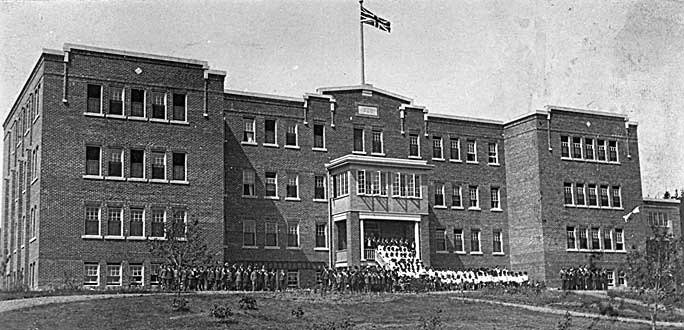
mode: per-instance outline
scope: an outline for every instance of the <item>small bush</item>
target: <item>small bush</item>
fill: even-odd
[[[187,299],[183,298],[174,298],[174,299],[171,306],[174,311],[179,312],[183,312],[188,311],[190,310],[189,306],[189,302]]]
[[[242,296],[239,301],[239,305],[240,309],[247,310],[258,310],[256,298],[246,296]]]
[[[309,329],[314,330],[344,330],[353,329],[356,325],[354,321],[349,318],[344,318],[346,319],[328,321],[320,323],[314,323],[309,325]]]
[[[291,313],[295,318],[300,319],[304,316],[304,312],[301,306],[300,305],[297,309],[293,309],[291,312]]]
[[[234,313],[233,313],[231,308],[227,305],[224,305],[214,304],[210,311],[210,316],[211,316],[217,319],[221,322],[226,323],[235,323],[235,320],[233,318]]]

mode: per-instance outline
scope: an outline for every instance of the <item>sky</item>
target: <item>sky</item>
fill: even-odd
[[[677,1],[495,0],[472,1],[366,0],[364,6],[392,23],[392,32],[388,33],[365,26],[366,82],[383,89],[412,98],[416,104],[426,106],[430,112],[493,119],[506,121],[549,104],[625,114],[638,123],[640,162],[644,196],[654,197],[684,186],[684,2]],[[301,0],[239,1],[165,0],[160,1],[80,1],[0,2],[0,117],[5,118],[39,56],[43,48],[62,49],[64,42],[204,60],[214,69],[228,71],[225,88],[298,97],[319,87],[360,85],[359,2],[354,0]]]

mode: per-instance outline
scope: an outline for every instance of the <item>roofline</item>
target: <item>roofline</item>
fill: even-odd
[[[27,87],[31,81],[34,77],[37,71],[40,66],[44,61],[44,55],[47,54],[60,55],[64,55],[54,53],[59,51],[48,49],[43,49],[37,61],[34,65],[22,87],[11,106],[10,110],[7,114],[3,122],[3,130],[6,130],[7,125],[9,120],[13,115],[17,107],[19,102],[26,91]]]
[[[421,169],[430,169],[435,166],[427,163],[427,160],[418,160],[394,158],[386,158],[369,156],[365,155],[348,154],[332,160],[324,165],[325,167],[330,170],[346,164],[358,164],[373,165]]]
[[[207,61],[169,56],[124,50],[115,49],[68,43],[65,43],[63,47],[64,52],[69,52],[73,50],[82,50],[102,53],[143,58],[155,60],[165,61],[189,64],[202,66],[205,69],[210,69]]]
[[[674,204],[679,204],[681,203],[680,200],[674,199],[666,199],[647,197],[643,197],[643,201],[646,202],[653,202],[657,203],[660,202]]]
[[[304,102],[304,99],[302,98],[278,95],[254,92],[241,91],[237,90],[224,89],[224,93],[250,97],[279,100],[283,101],[296,102]]]
[[[48,54],[62,56],[64,55],[64,51],[55,49],[43,48],[41,53]]]
[[[401,100],[406,102],[410,104],[413,103],[413,99],[394,93],[375,87],[371,84],[364,84],[362,85],[341,86],[323,87],[317,88],[316,91],[317,93],[332,92],[339,91],[362,90],[368,90],[393,97]]]
[[[504,123],[502,121],[487,119],[471,117],[451,115],[433,113],[431,114],[427,114],[428,119],[430,118],[434,118],[454,120],[476,122],[487,124],[503,125]]]
[[[557,106],[553,105],[545,105],[545,111],[551,111],[556,110],[563,111],[580,113],[601,116],[614,117],[621,118],[627,121],[628,117],[626,115],[604,111],[584,109],[568,107]]]
[[[508,125],[514,123],[532,116],[539,115],[548,115],[548,112],[543,110],[536,110],[532,112],[529,112],[519,115],[508,121],[504,123],[504,125]]]

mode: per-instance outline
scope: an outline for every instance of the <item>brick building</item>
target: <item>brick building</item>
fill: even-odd
[[[0,244],[5,265],[4,287],[21,284],[34,288],[46,288],[71,282],[98,287],[138,284],[154,286],[159,262],[148,253],[147,240],[164,238],[162,223],[198,220],[216,259],[232,263],[252,263],[287,270],[291,286],[312,286],[319,268],[366,265],[376,262],[372,238],[398,238],[408,242],[425,264],[440,268],[502,266],[529,272],[532,278],[557,287],[559,268],[592,262],[612,270],[617,282],[628,249],[643,242],[644,221],[624,222],[621,217],[642,203],[636,124],[617,114],[551,106],[508,122],[429,113],[409,98],[368,85],[323,88],[296,98],[223,89],[226,73],[209,69],[207,62],[66,44],[63,51],[45,50],[4,123],[4,197]]]

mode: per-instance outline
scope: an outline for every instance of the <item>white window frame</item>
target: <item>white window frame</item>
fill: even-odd
[[[146,209],[142,207],[133,207],[129,208],[130,217],[129,226],[129,232],[128,230],[129,235],[128,237],[129,239],[142,238],[146,237],[146,223],[145,225],[146,219]],[[133,216],[133,210],[142,210],[142,220],[141,218],[142,224],[142,235],[138,236],[136,236],[130,235],[130,225],[133,221],[132,222]]]
[[[256,248],[257,246],[257,242],[256,221],[254,220],[243,220],[242,225],[243,223],[242,234],[242,248]],[[246,234],[249,233],[253,235],[253,245],[247,245],[245,241],[245,234]],[[249,227],[254,230],[249,232],[245,230]]]
[[[572,137],[571,138],[571,151],[570,156],[574,159],[580,160],[584,159],[584,147],[583,140],[585,140],[581,137],[574,136]],[[575,145],[575,139],[579,139],[579,148],[580,152],[578,157],[575,157],[574,153]]]
[[[495,255],[505,255],[503,241],[503,231],[499,229],[496,229],[492,231],[492,254]],[[494,244],[497,240],[497,236],[498,237],[498,241],[500,245],[500,251],[495,251],[494,246],[496,245]]]
[[[366,154],[365,145],[365,129],[357,127],[354,127],[353,130],[352,143],[354,143],[352,150],[352,153],[359,154]],[[357,131],[355,130],[360,130],[362,134],[361,135],[361,150],[354,150],[355,146],[355,142],[354,140],[355,136],[354,131]]]
[[[257,145],[256,128],[255,122],[256,122],[255,118],[247,118],[243,117],[241,123],[242,127],[241,132],[242,132],[241,143],[243,145]],[[251,142],[248,136],[250,131],[246,130],[248,122],[251,122]]]
[[[151,210],[151,217],[150,219],[151,223],[150,230],[150,235],[147,239],[153,240],[157,239],[158,240],[162,240],[167,238],[166,228],[167,220],[167,211],[165,208],[157,207],[153,207]],[[163,223],[162,221],[163,232],[163,236],[152,236],[152,224],[156,222],[152,221],[154,220],[154,211],[155,211],[158,210],[162,211]]]
[[[86,170],[84,175],[82,176],[85,178],[95,178],[100,179],[104,178],[103,173],[102,163],[103,157],[103,147],[98,145],[86,145]],[[98,174],[87,174],[87,148],[89,147],[94,148],[98,148],[99,152],[98,170]]]
[[[366,181],[367,179],[365,173],[367,172],[364,170],[357,170],[357,175],[356,179],[357,183],[357,195],[366,195]]]
[[[454,231],[454,241],[455,243],[458,237],[456,231],[460,230],[460,237],[461,249],[459,250],[456,249],[456,244],[454,244],[454,253],[461,254],[466,254],[466,250],[464,238],[464,230],[459,228],[455,228]]]
[[[588,207],[592,207],[596,208],[600,207],[600,197],[598,189],[599,189],[599,185],[593,184],[588,184],[587,187],[587,194],[585,198],[586,198]],[[590,200],[589,196],[592,189],[594,193],[594,196],[596,196],[596,204],[594,205],[590,204]],[[593,185],[593,188],[589,186]]]
[[[581,183],[575,183],[573,189],[573,201],[575,206],[584,207],[588,206],[587,205],[587,197],[586,186],[588,185]],[[580,184],[583,198],[583,203],[579,205],[578,200],[579,197],[578,190]]]
[[[106,275],[105,283],[107,287],[114,287],[121,286],[122,284],[122,267],[121,263],[117,263],[119,264],[107,264],[106,267],[107,272]],[[112,284],[108,283],[108,278],[111,277],[110,274],[110,270],[113,270],[111,269],[118,270],[118,282]],[[116,267],[114,268],[109,268],[111,267]]]
[[[492,142],[488,143],[488,165],[500,165],[499,161],[498,152],[498,143],[495,142],[491,143]],[[493,158],[494,156],[494,162],[491,162],[492,155],[490,150],[489,149],[492,144],[494,145],[494,153]]]
[[[571,137],[569,136],[561,136],[561,159],[572,159],[571,139]],[[567,156],[563,156],[562,152],[563,146],[564,142],[565,143],[568,151],[568,155]]]
[[[292,201],[301,201],[300,197],[299,180],[299,175],[297,174],[288,174],[288,181],[286,185],[286,196],[285,200]],[[293,197],[288,196],[288,194],[287,187],[290,186],[290,180],[292,175],[294,175],[295,179],[295,183],[296,195],[297,196]]]
[[[172,95],[171,99],[172,107],[172,112],[170,120],[171,123],[188,123],[188,94],[186,93],[177,93],[173,92]],[[175,114],[175,106],[173,103],[173,97],[176,95],[183,95],[184,101],[184,120],[178,120],[173,118]]]
[[[601,229],[602,231],[601,241],[602,247],[604,251],[615,251],[615,238],[613,233],[613,229]],[[608,234],[610,238],[611,246],[607,247],[605,245],[605,234]]]
[[[479,186],[475,185],[470,185],[468,186],[469,190],[469,205],[468,210],[481,210],[480,206],[479,193]],[[477,205],[475,206],[471,206],[472,196],[472,189],[475,188],[475,200]]]
[[[376,133],[379,133],[380,143],[380,152],[377,152],[373,151],[373,145],[371,145],[371,155],[384,156],[385,154],[384,146],[384,142],[383,131],[374,130],[373,129],[372,134],[371,138],[373,144],[374,141],[373,138]]]
[[[279,242],[278,224],[274,222],[267,222],[265,223],[264,232],[264,248],[267,249],[280,249]],[[269,234],[275,234],[275,245],[268,245],[267,236]],[[273,228],[273,232],[269,232],[269,227]]]
[[[150,121],[165,122],[167,122],[168,116],[168,94],[169,93],[165,92],[152,91],[152,113],[150,116]],[[163,96],[164,118],[156,118],[154,117],[155,93],[163,94]]]
[[[300,148],[299,143],[299,133],[298,135],[299,125],[295,123],[291,125],[289,123],[286,127],[286,135],[284,145],[285,148],[292,149],[298,149]],[[293,145],[288,144],[287,137],[288,131],[291,126],[294,126],[295,144]]]
[[[437,182],[435,182],[434,185],[435,192],[434,197],[435,202],[434,207],[434,208],[438,208],[443,209],[441,208],[446,208],[445,192],[444,188],[445,184]],[[438,192],[441,192],[442,199],[442,203],[441,204],[437,204],[437,198]]]
[[[129,280],[130,284],[135,285],[144,286],[145,282],[145,269],[144,264],[130,264],[129,262],[128,268],[129,266],[130,278]],[[134,274],[133,266],[134,267],[139,267],[141,279],[139,283],[137,283],[133,282]]]
[[[597,137],[596,142],[596,161],[601,162],[608,162],[609,158],[609,153],[607,140],[603,139],[598,139]],[[601,149],[603,149],[604,157],[603,159],[599,159],[599,157]],[[603,143],[599,143],[600,140]]]
[[[452,184],[452,204],[451,208],[453,209],[457,209],[461,210],[464,209],[463,204],[462,188],[461,185],[458,185]],[[455,206],[453,203],[453,197],[455,196],[454,191],[457,190],[458,190],[459,201],[460,206]]]
[[[397,172],[390,172],[393,177],[392,184],[392,197],[396,198],[400,198],[401,196],[401,173]]]
[[[572,234],[574,245],[575,246],[571,248],[567,246],[568,233],[571,233],[568,229],[569,226],[566,226],[566,235],[565,239],[566,251],[578,251],[579,249],[579,244],[577,232],[578,228],[577,226],[571,226],[572,228]]]
[[[84,219],[84,228],[85,229],[85,223],[88,216],[88,210],[89,208],[93,208],[97,209],[98,225],[98,232],[96,235],[90,234],[85,233],[85,230],[84,231],[84,235],[83,233],[82,238],[102,238],[102,207],[98,205],[85,205],[85,215],[86,219]]]
[[[108,157],[107,164],[107,174],[106,178],[109,179],[122,179],[125,177],[124,168],[125,167],[124,160],[124,149],[122,148],[108,148],[108,153],[110,157]],[[121,164],[121,175],[119,176],[114,176],[110,175],[109,170],[109,163],[113,154],[112,151],[113,151],[118,149],[119,153],[119,161]]]
[[[440,235],[439,234],[440,230],[442,233],[443,246],[438,246],[438,244],[434,244],[436,245],[436,253],[448,253],[448,248],[447,244],[448,240],[447,232],[446,228],[439,228],[435,229],[435,238],[438,239]]]
[[[466,155],[466,163],[474,164],[478,163],[477,150],[477,140],[466,140],[466,148],[467,146]],[[470,154],[474,155],[474,160],[468,160],[468,155],[470,155]],[[473,152],[471,153],[469,149],[470,146],[470,142],[472,142],[473,148]]]
[[[98,263],[84,263],[84,286],[99,286],[100,280],[100,264]],[[96,274],[93,275],[89,275],[88,270],[88,266],[95,266]],[[85,282],[85,278],[86,276],[90,277],[95,276],[96,278],[96,282]]]
[[[619,144],[617,140],[607,140],[606,159],[608,162],[613,163],[620,163],[619,146]],[[616,159],[614,161],[610,160],[610,142],[615,142],[615,153]]]
[[[493,204],[490,211],[502,211],[500,193],[500,187],[490,187],[490,192],[491,204],[495,203],[496,201],[496,205],[494,208]],[[492,190],[496,190],[496,195],[492,194]],[[496,197],[496,199],[493,198]]]
[[[415,159],[421,159],[420,134],[409,134],[409,154],[408,158]],[[413,138],[415,137],[417,144],[417,155],[411,155],[411,139]]]
[[[286,274],[287,284],[287,288],[292,288],[294,289],[299,288],[300,284],[300,275],[298,270],[288,270]],[[290,284],[290,279],[292,274],[296,274],[295,279],[296,277],[296,284]]]
[[[312,146],[312,150],[315,151],[327,151],[326,134],[326,125],[322,124],[314,124],[312,127],[312,133],[314,140],[314,146],[315,144],[315,127],[317,126],[321,126],[323,130],[322,135],[322,139],[323,145],[322,147],[318,147]]]
[[[583,138],[583,147],[584,149],[583,154],[584,152],[583,157],[585,160],[592,161],[596,161],[596,143],[596,139],[592,138],[585,138],[587,137]],[[588,158],[588,154],[586,149],[588,145],[587,140],[591,140],[591,147],[592,155],[591,153],[592,158],[590,159]]]
[[[327,192],[328,194],[327,188],[327,184],[326,176],[322,175],[314,175],[314,196],[313,201],[327,201]],[[323,187],[322,185],[323,191],[323,198],[321,198],[317,199],[316,196],[315,192],[316,186],[316,177],[321,177],[323,181]]]
[[[171,165],[171,176],[170,180],[171,182],[180,183],[187,183],[188,181],[188,153],[184,152],[172,152],[171,154],[172,158]],[[173,158],[174,154],[183,154],[184,156],[184,179],[182,180],[178,180],[173,178],[173,174],[174,170]]]
[[[167,175],[168,177],[168,159],[167,154],[165,151],[159,150],[154,150],[150,152],[151,163],[150,164],[150,177],[149,182],[166,183],[168,180]],[[158,178],[153,178],[153,168],[155,164],[155,154],[160,155],[158,154],[163,154],[164,177],[160,179]]]
[[[619,228],[615,228],[614,231],[615,234],[614,239],[614,251],[620,252],[624,252],[626,251],[625,244],[624,229]],[[622,246],[621,250],[617,248],[619,242]],[[618,232],[620,233],[618,236]]]
[[[609,186],[610,190],[610,197],[609,199],[611,207],[617,209],[623,209],[622,197],[621,192],[621,186]],[[619,206],[615,206],[614,203],[614,199],[613,199],[615,191],[614,187],[617,187],[617,196],[619,200],[620,204]]]
[[[103,85],[97,84],[87,84],[86,89],[86,108],[84,114],[89,115],[94,115],[102,117],[103,116],[103,112],[104,106],[103,108],[104,96]],[[89,112],[87,107],[88,105],[88,99],[90,98],[88,95],[88,89],[90,85],[97,86],[99,86],[100,90],[100,95],[99,100],[100,98],[99,112]]]
[[[243,198],[255,198],[256,196],[256,174],[254,170],[250,169],[243,169],[242,174],[242,182],[240,186],[240,190]],[[248,178],[247,173],[251,173],[252,174],[251,178],[252,178],[251,186],[252,188],[251,190],[252,194],[247,195],[243,193],[245,192],[244,188],[245,184],[249,184],[246,179]]]
[[[121,90],[120,96],[122,105],[122,110],[120,115],[110,114],[112,113],[107,113],[107,117],[110,117],[125,118],[126,113],[125,94],[125,89],[122,85],[121,87],[117,86],[112,86],[111,89],[113,90],[118,88],[122,89]],[[111,93],[110,95],[110,101],[115,99],[111,98],[113,95],[117,95],[115,93]]]
[[[574,191],[575,187],[574,183],[564,182],[563,187],[563,204],[566,206],[574,206],[575,204],[575,198]],[[570,199],[571,197],[570,203],[567,203],[566,199],[566,195],[569,190],[570,194]]]
[[[482,248],[482,244],[481,233],[482,233],[480,229],[471,229],[471,234],[470,245],[471,249],[470,254],[473,255],[479,255],[483,254]],[[473,248],[472,241],[472,235],[475,231],[477,233],[478,249],[477,251],[473,251],[472,246]]]
[[[108,205],[107,210],[107,235],[103,237],[106,239],[117,238],[123,238],[124,236],[124,208],[120,206],[115,206],[109,207]],[[120,224],[119,228],[120,232],[120,235],[110,235],[109,231],[109,227],[110,211],[115,210],[113,209],[118,209],[119,219]]]
[[[266,118],[264,121],[264,142],[262,145],[265,147],[279,147],[278,142],[278,119]],[[266,141],[266,131],[267,133],[266,126],[266,122],[269,121],[273,121],[274,123],[274,139],[273,143],[267,142]],[[244,131],[243,133],[243,139],[244,137]]]
[[[277,200],[279,199],[278,180],[278,176],[277,171],[265,171],[264,174],[264,183],[265,181],[264,190],[264,198],[267,199],[272,199]],[[267,177],[268,173],[274,173],[275,177],[273,178],[275,186],[275,195],[273,196],[267,195],[267,191],[268,191],[266,188],[268,185],[269,178]]]
[[[127,114],[124,112],[128,119],[137,120],[146,120],[147,118],[147,90],[140,88],[131,88],[131,93],[130,91],[131,97],[131,105],[129,113]],[[133,101],[132,100],[133,90],[139,90],[143,92],[143,99],[142,108],[143,112],[142,116],[133,116],[132,113],[132,105]]]
[[[297,245],[295,246],[290,246],[289,243],[290,230],[291,226],[289,223],[287,226],[287,241],[286,243],[287,249],[301,249],[301,240],[300,229],[300,225],[298,222],[294,227],[297,240]]]
[[[442,161],[446,160],[444,158],[444,148],[443,137],[441,136],[433,136],[432,139],[432,146],[431,151],[432,160]],[[439,140],[440,157],[435,157],[434,152],[435,147],[434,143]]]
[[[450,136],[449,143],[450,141],[450,145],[449,152],[450,152],[449,159],[450,162],[455,162],[459,163],[462,162],[461,155],[461,148],[460,143],[461,139],[459,138],[451,138]],[[458,150],[457,154],[458,158],[452,158],[452,146],[454,141],[456,142],[457,150]]]
[[[145,150],[146,149],[132,148],[128,151],[129,160],[128,158],[128,176],[126,180],[131,181],[143,181],[143,182],[147,180],[147,176],[146,174],[147,170],[146,165],[147,167],[147,154]],[[131,177],[132,159],[131,151],[142,151],[143,155],[142,170],[142,177]]]
[[[325,223],[316,223],[314,229],[315,229],[314,238],[314,245],[316,244],[316,238],[318,235],[318,226],[320,225],[324,226],[324,234],[325,238],[324,243],[325,246],[321,247],[314,246],[314,251],[315,250],[329,250],[328,243],[329,238],[328,229],[328,225]]]

